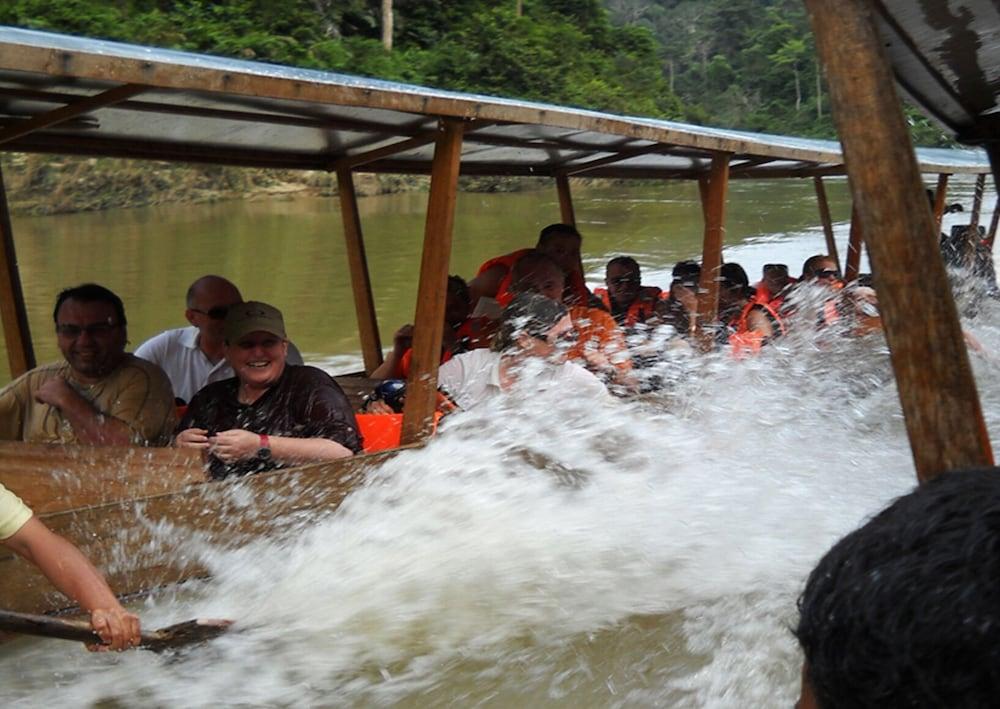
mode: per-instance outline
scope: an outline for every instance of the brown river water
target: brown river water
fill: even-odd
[[[207,565],[215,574],[200,585],[164,591],[134,605],[150,628],[197,616],[235,618],[240,630],[175,655],[91,655],[71,643],[22,639],[0,648],[0,697],[6,707],[133,707],[245,706],[730,707],[791,706],[797,690],[799,655],[789,628],[795,624],[795,600],[807,573],[831,543],[915,482],[884,341],[875,336],[853,341],[791,341],[739,364],[722,355],[666,362],[664,390],[636,401],[585,402],[564,391],[516,392],[494,409],[455,415],[427,447],[394,457],[334,513],[302,519],[284,536],[247,545],[209,546],[191,529],[164,526],[153,531]],[[55,357],[48,318],[55,291],[66,285],[94,279],[121,293],[127,305],[132,343],[183,321],[183,291],[194,277],[212,271],[236,280],[247,297],[273,302],[285,311],[290,333],[308,360],[338,372],[358,367],[359,356],[337,206],[333,200],[305,200],[168,207],[14,221],[25,289],[41,361]],[[624,252],[637,256],[651,284],[667,286],[672,263],[698,254],[701,234],[700,209],[693,184],[582,189],[575,195],[588,275],[596,285],[607,257]],[[753,279],[765,262],[787,262],[796,273],[803,259],[824,249],[811,182],[736,183],[731,184],[726,257],[743,263]],[[383,338],[412,317],[426,194],[406,194],[362,199],[362,216]],[[540,227],[558,218],[554,191],[460,195],[452,271],[469,277],[485,258],[531,244]],[[1000,432],[1000,360],[992,354],[972,358],[990,430]],[[991,353],[1000,352],[1000,308],[990,303],[967,326]],[[829,190],[842,251],[846,240],[846,183],[831,180]],[[971,182],[958,181],[949,200],[971,203]]]

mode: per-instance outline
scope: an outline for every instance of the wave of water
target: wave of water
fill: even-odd
[[[580,400],[567,391],[508,398],[500,408],[452,416],[428,447],[400,454],[383,466],[333,514],[303,522],[288,535],[235,549],[211,548],[192,538],[187,548],[215,572],[210,582],[160,593],[139,606],[148,628],[199,616],[235,618],[238,628],[210,644],[165,657],[143,652],[90,656],[71,644],[21,640],[0,651],[0,683],[8,706],[649,706],[712,707],[789,706],[796,696],[800,658],[789,628],[795,623],[795,600],[810,569],[834,541],[916,482],[884,342],[875,335],[861,340],[791,340],[751,360],[735,362],[724,355],[669,363],[668,389],[634,402]],[[1000,363],[991,353],[973,358],[990,429],[1000,431]],[[992,354],[1000,351],[1000,308],[990,303],[967,326]]]

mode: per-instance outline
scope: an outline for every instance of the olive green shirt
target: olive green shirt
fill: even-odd
[[[32,511],[15,495],[0,484],[0,540],[4,540],[14,535],[32,516]]]
[[[124,422],[131,430],[132,444],[157,446],[168,445],[176,420],[176,411],[170,382],[163,371],[154,364],[126,353],[123,363],[96,384],[86,385],[74,379],[68,363],[62,362],[45,365],[29,371],[0,390],[0,440],[14,440],[45,443],[80,443],[73,429],[57,408],[35,401],[34,394],[44,383],[54,377],[61,376],[84,398],[101,413]]]

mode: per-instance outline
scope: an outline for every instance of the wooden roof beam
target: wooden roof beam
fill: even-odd
[[[656,153],[670,146],[655,144],[621,151],[611,155],[591,160],[584,163],[563,167],[555,166],[552,171],[557,175],[567,176],[577,175],[601,167],[652,153]]]
[[[42,114],[0,131],[0,145],[4,144],[33,132],[66,122],[71,119],[114,104],[120,103],[146,90],[146,86],[138,84],[125,84],[69,104],[49,112]]]
[[[385,146],[360,153],[345,156],[334,161],[331,170],[352,170],[361,166],[433,143],[437,140],[440,129],[435,129],[417,135],[411,138],[393,143]],[[480,121],[476,122],[466,122],[464,126],[464,133],[468,134],[472,132],[490,126],[493,122]]]
[[[326,130],[343,130],[355,132],[371,132],[382,131],[402,136],[412,136],[424,131],[424,124],[429,122],[432,117],[426,116],[408,124],[402,125],[369,122],[344,118],[329,118],[289,115],[285,114],[204,107],[153,101],[123,101],[115,105],[116,109],[145,112],[257,123],[293,126]],[[0,96],[9,96],[37,102],[68,103],[80,99],[81,95],[5,87],[0,87]]]
[[[756,157],[754,158],[750,158],[740,163],[730,166],[729,171],[730,177],[736,176],[758,166],[770,163],[775,162],[776,158]]]

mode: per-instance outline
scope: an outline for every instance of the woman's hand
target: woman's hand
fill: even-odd
[[[261,447],[261,435],[242,429],[232,429],[218,433],[212,437],[208,438],[210,452],[222,461],[229,462],[254,458]]]
[[[177,447],[183,447],[201,449],[207,449],[209,446],[208,432],[204,429],[196,428],[189,428],[177,434],[174,439],[174,445]]]

